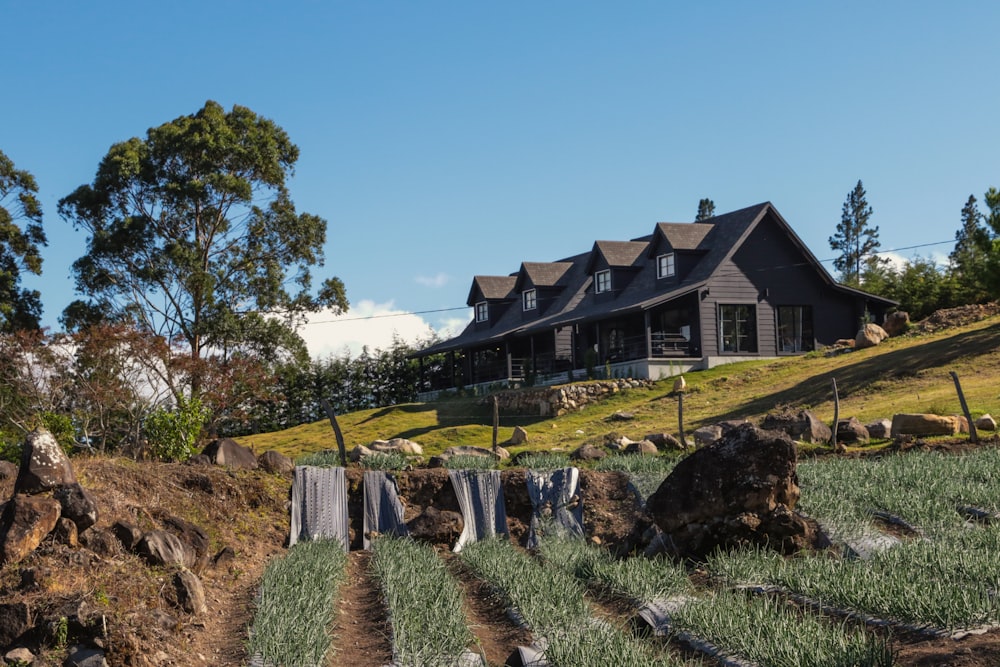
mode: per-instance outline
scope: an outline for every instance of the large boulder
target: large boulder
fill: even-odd
[[[842,419],[838,421],[837,432],[837,440],[842,443],[849,444],[867,444],[870,440],[870,435],[868,430],[857,418],[852,416],[848,419]]]
[[[854,349],[859,350],[876,346],[889,337],[888,333],[879,325],[871,323],[867,323],[856,333]]]
[[[41,542],[55,527],[61,515],[61,508],[58,501],[48,497],[17,494],[6,504],[0,524],[0,563],[15,563],[20,561],[37,548]]]
[[[624,451],[624,454],[648,456],[655,456],[659,454],[659,450],[655,444],[647,440],[643,440],[638,442],[634,442],[628,445]]]
[[[585,443],[568,455],[571,460],[578,461],[599,460],[604,458],[607,454],[605,451],[589,443]]]
[[[960,420],[954,416],[943,416],[931,414],[915,413],[900,413],[894,415],[892,421],[891,434],[893,438],[902,435],[925,436],[945,435],[949,436],[959,434],[961,427]]]
[[[256,469],[258,465],[257,458],[250,449],[241,445],[231,438],[219,438],[208,444],[201,453],[207,456],[213,464],[223,466],[240,469]]]
[[[281,475],[286,475],[294,473],[295,464],[289,457],[275,450],[269,450],[260,455],[258,462],[259,467],[269,473]]]
[[[52,434],[44,429],[37,429],[27,435],[22,450],[21,463],[16,484],[16,493],[34,494],[52,490],[64,486],[76,483],[75,475],[68,458]]]
[[[211,557],[209,536],[202,528],[181,518],[170,515],[164,515],[159,517],[162,522],[164,529],[174,534],[194,556],[193,564],[187,565],[196,573],[202,572],[208,564]]]
[[[680,462],[647,501],[646,507],[651,519],[663,532],[673,554],[679,557],[701,559],[716,549],[748,545],[767,546],[787,554],[813,545],[816,538],[816,527],[793,511],[800,494],[796,473],[797,457],[795,443],[784,433],[762,430],[750,424],[745,424],[730,431],[716,442],[695,452]]]
[[[62,509],[62,515],[75,523],[78,531],[81,533],[97,523],[98,517],[98,508],[96,499],[92,493],[77,483],[57,488],[53,495],[55,499],[59,501]]]
[[[906,332],[910,324],[910,318],[908,313],[904,311],[896,311],[886,316],[884,323],[883,321],[882,327],[890,337],[894,337]]]
[[[393,438],[389,440],[377,440],[368,445],[368,449],[377,452],[395,452],[401,454],[410,456],[423,454],[422,446],[417,443],[404,438]]]
[[[832,436],[831,429],[810,410],[802,410],[798,412],[789,411],[769,414],[764,417],[761,424],[762,429],[784,432],[793,440],[810,443],[828,443]]]

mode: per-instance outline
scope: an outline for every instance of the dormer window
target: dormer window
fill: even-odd
[[[611,270],[603,270],[595,273],[595,293],[602,293],[611,291]]]
[[[476,322],[484,322],[488,321],[488,305],[486,301],[482,301],[475,304],[475,310]]]
[[[676,271],[675,266],[675,258],[673,253],[668,253],[657,256],[657,278],[665,278],[674,276]]]
[[[524,290],[522,294],[523,311],[535,310],[537,306],[536,291],[535,289]]]

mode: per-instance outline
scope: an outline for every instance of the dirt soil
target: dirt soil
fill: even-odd
[[[181,665],[245,665],[248,659],[244,647],[258,581],[270,559],[284,555],[288,529],[288,501],[291,479],[258,471],[228,471],[218,467],[155,463],[96,457],[72,459],[78,478],[96,497],[101,516],[93,531],[107,531],[116,520],[125,520],[146,530],[162,527],[164,516],[175,516],[202,527],[210,537],[212,556],[231,548],[235,557],[208,565],[201,573],[209,612],[194,617],[175,608],[170,591],[170,570],[149,567],[136,556],[122,552],[99,554],[91,549],[57,543],[51,536],[22,562],[0,568],[0,603],[25,602],[31,609],[36,630],[23,640],[39,653],[35,665],[62,665],[68,645],[86,640],[104,647],[110,665],[162,666]],[[369,553],[352,549],[347,580],[339,605],[335,664],[384,665],[392,660],[386,616],[367,568]],[[437,545],[442,556],[466,592],[468,614],[479,648],[492,666],[502,664],[516,645],[530,643],[530,635],[510,621],[503,606],[448,550],[449,545]],[[611,547],[625,540],[634,527],[639,506],[623,474],[581,471],[581,493],[588,533]],[[893,640],[900,666],[986,667],[1000,665],[1000,631],[958,640],[923,640],[903,637]],[[419,470],[397,476],[409,519],[430,503],[442,509],[458,509],[444,470]],[[531,514],[522,471],[510,470],[502,472],[513,540],[523,544]],[[348,470],[353,503],[361,471]],[[0,480],[0,499],[12,494],[13,479]],[[65,640],[58,635],[59,618],[69,618]],[[360,542],[360,528],[353,527],[354,538]]]

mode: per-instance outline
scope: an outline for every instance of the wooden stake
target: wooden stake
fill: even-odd
[[[342,467],[347,467],[346,449],[342,433],[333,410],[326,399],[320,399],[321,406],[327,414],[332,426],[338,446]]]
[[[497,453],[498,445],[498,433],[499,419],[498,400],[497,396],[493,396],[493,418],[492,441],[492,449],[495,455]]]
[[[950,373],[953,379],[960,402],[962,409],[969,426],[970,437],[970,441],[974,444],[978,443],[978,437],[976,428],[974,424],[956,372],[952,371]]]
[[[835,408],[832,431],[832,437],[831,446],[836,450],[839,419],[839,397],[837,387],[836,379],[832,378],[832,387],[833,391]]]
[[[686,450],[688,446],[684,430],[683,421],[683,400],[684,392],[680,391],[678,394],[678,424],[680,439],[682,445]]]

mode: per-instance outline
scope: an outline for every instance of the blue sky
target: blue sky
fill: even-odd
[[[319,314],[303,333],[317,355],[362,344],[385,348],[394,330],[407,339],[432,328],[447,332],[469,320],[465,302],[473,275],[508,275],[524,261],[551,261],[588,250],[596,239],[625,240],[649,233],[657,221],[691,221],[701,197],[711,197],[719,213],[770,200],[820,260],[834,257],[827,240],[835,232],[844,199],[859,179],[863,180],[885,250],[951,241],[965,200],[999,184],[997,130],[1000,3],[858,2],[354,2],[7,2],[1,4],[7,60],[0,117],[0,149],[38,180],[48,236],[43,277],[26,281],[43,293],[45,324],[57,329],[60,311],[75,298],[69,265],[85,250],[86,238],[57,216],[57,201],[92,178],[109,146],[200,108],[206,100],[243,105],[281,125],[302,151],[290,189],[297,207],[329,221],[326,266],[315,273],[341,277],[353,307],[347,323]],[[944,258],[952,247],[946,242],[900,253]],[[421,316],[358,318],[402,312],[422,312]]]

